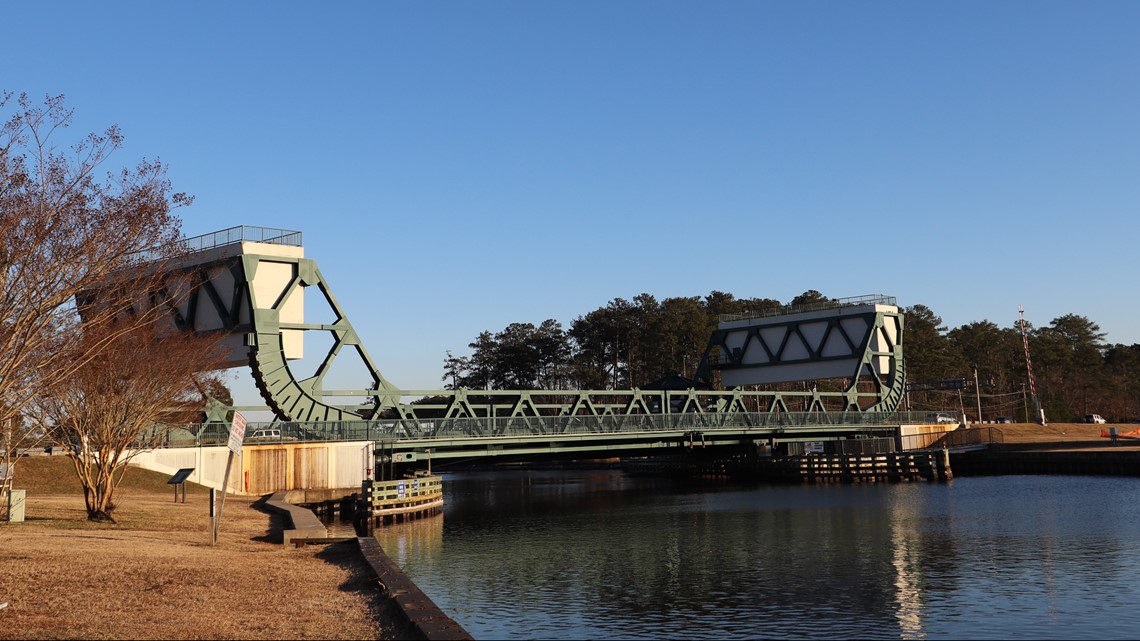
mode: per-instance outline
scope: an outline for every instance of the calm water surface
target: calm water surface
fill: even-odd
[[[1045,476],[958,478],[948,484],[925,483],[816,486],[738,486],[690,484],[591,470],[486,472],[444,475],[446,508],[441,516],[377,530],[376,536],[390,557],[441,607],[477,639],[822,638],[941,639],[1129,639],[1140,633],[1140,479]]]

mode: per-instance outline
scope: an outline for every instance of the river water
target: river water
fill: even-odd
[[[960,477],[948,483],[767,486],[689,483],[626,475],[616,470],[455,472],[444,475],[445,507],[442,515],[376,530],[381,546],[421,589],[477,639],[836,638],[905,639],[1129,639],[1140,634],[1140,478],[1043,476]]]

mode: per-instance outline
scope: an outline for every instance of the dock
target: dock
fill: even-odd
[[[406,478],[391,480],[366,481],[363,488],[362,507],[357,518],[358,528],[370,532],[376,527],[432,516],[440,513],[444,505],[442,477],[421,472]]]
[[[911,482],[918,481],[941,482],[952,480],[953,476],[948,449],[935,450],[918,450],[880,453],[876,454],[812,454],[788,458],[772,464],[786,477],[795,478],[807,483],[836,483]]]

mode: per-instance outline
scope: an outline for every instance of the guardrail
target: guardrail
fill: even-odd
[[[929,412],[854,413],[832,412],[736,413],[693,413],[659,414],[495,417],[491,418],[406,419],[328,422],[277,422],[249,423],[246,428],[246,445],[331,441],[386,441],[516,436],[542,436],[637,433],[666,430],[710,431],[719,429],[813,427],[849,428],[854,427],[878,428],[895,425],[932,424]],[[157,447],[177,447],[223,445],[228,442],[229,426],[221,424],[190,424],[170,428]],[[255,432],[270,429],[281,435],[268,438],[250,438]],[[995,428],[975,428],[1000,431]],[[941,431],[930,434],[942,435]]]

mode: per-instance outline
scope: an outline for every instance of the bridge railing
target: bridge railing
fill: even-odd
[[[246,426],[246,445],[288,442],[353,441],[387,441],[462,438],[635,433],[657,431],[694,431],[749,428],[764,429],[865,426],[872,428],[894,425],[932,423],[927,412],[862,413],[858,412],[703,413],[694,412],[676,414],[580,415],[371,420],[327,422],[277,422],[251,423]],[[169,429],[161,447],[223,445],[227,443],[229,426],[221,424],[192,424]],[[274,434],[268,437],[255,437],[259,432]]]

